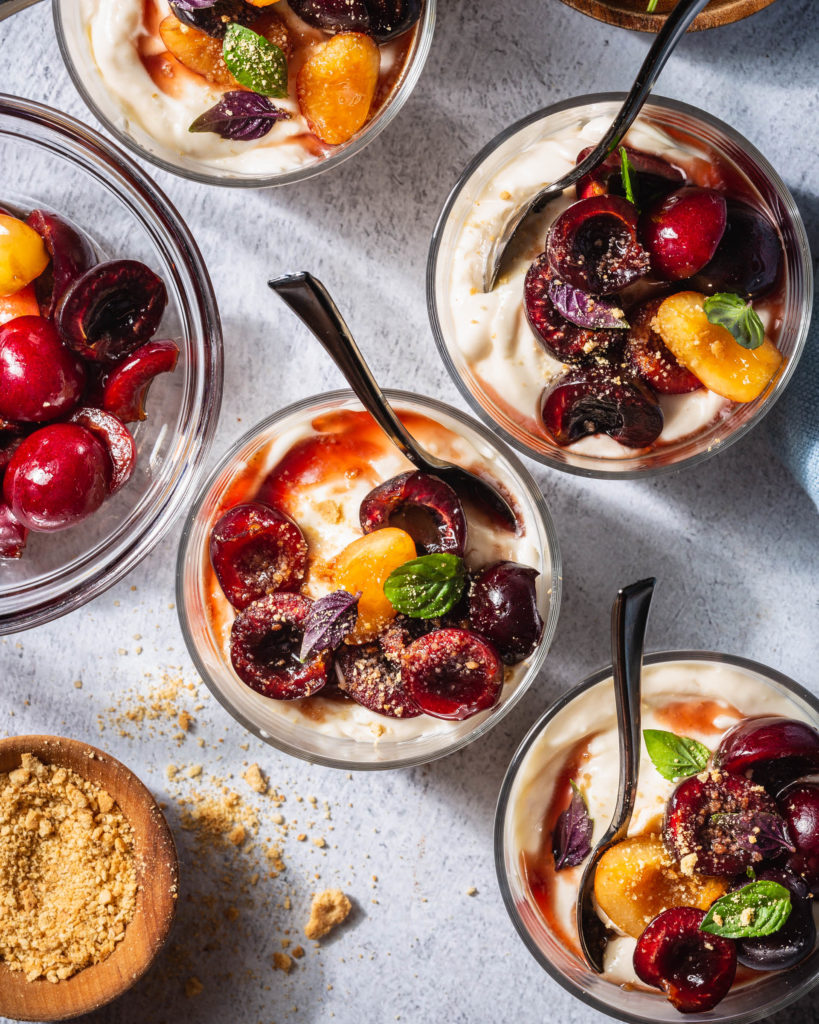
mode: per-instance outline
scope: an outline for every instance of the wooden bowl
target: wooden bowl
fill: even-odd
[[[129,769],[109,755],[87,744],[61,737],[33,735],[0,739],[0,774],[19,767],[22,753],[32,753],[43,762],[65,767],[105,789],[117,803],[134,831],[138,889],[135,913],[125,931],[125,937],[105,961],[85,968],[66,980],[55,983],[40,979],[28,982],[22,972],[12,971],[0,960],[0,1016],[27,1021],[61,1021],[93,1011],[121,995],[145,973],[165,942],[175,914],[178,882],[178,860],[172,834],[162,813],[148,789]]]
[[[677,0],[659,0],[656,11],[650,14],[646,12],[647,0],[561,0],[567,5],[602,22],[627,29],[656,33],[662,25],[664,18],[675,5]],[[705,30],[740,20],[770,5],[775,0],[713,0],[694,21],[691,30]]]

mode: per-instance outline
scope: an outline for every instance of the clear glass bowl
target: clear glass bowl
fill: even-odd
[[[416,26],[403,69],[387,98],[375,115],[346,143],[333,147],[328,155],[313,162],[279,173],[245,172],[220,168],[212,163],[182,153],[155,138],[133,118],[129,118],[118,99],[109,92],[93,58],[87,22],[84,18],[80,0],[52,0],[55,29],[63,59],[75,86],[93,114],[118,141],[138,155],[167,171],[202,183],[234,187],[263,188],[305,180],[330,169],[358,153],[396,117],[418,81],[430,49],[434,30],[437,0],[425,0],[420,22]]]
[[[654,97],[645,106],[637,122],[670,132],[676,139],[713,152],[741,175],[749,192],[779,228],[786,252],[783,320],[777,343],[786,360],[782,371],[754,402],[734,406],[728,415],[690,437],[658,447],[652,451],[619,458],[604,458],[563,449],[509,415],[495,395],[476,381],[456,343],[448,300],[450,275],[456,242],[476,197],[502,166],[535,141],[599,116],[612,121],[624,98],[622,92],[573,98],[537,112],[513,124],[484,147],[466,168],[448,197],[434,229],[427,267],[427,302],[434,336],[449,373],[473,409],[507,441],[535,460],[554,468],[591,477],[631,478],[693,466],[738,440],[764,416],[785,389],[804,348],[811,316],[813,281],[810,252],[804,226],[792,196],[772,166],[751,144],[729,126],[701,110],[673,100]]]
[[[347,769],[385,769],[420,764],[454,752],[488,731],[517,703],[540,670],[553,639],[560,604],[561,582],[560,556],[553,522],[540,489],[519,460],[483,426],[442,402],[401,391],[386,392],[394,406],[424,414],[465,438],[482,455],[491,456],[494,475],[519,501],[525,521],[536,533],[536,547],[540,555],[538,589],[540,611],[545,624],[541,643],[525,666],[525,672],[512,694],[491,711],[459,723],[436,735],[365,742],[341,735],[330,735],[288,720],[276,711],[277,701],[259,695],[239,680],[225,655],[208,611],[205,567],[209,565],[209,533],[214,522],[223,511],[222,502],[237,480],[243,479],[253,461],[271,441],[309,423],[315,417],[338,409],[362,409],[352,392],[342,390],[297,402],[256,425],[227,451],[206,482],[187,519],[180,544],[177,567],[177,606],[184,638],[198,672],[215,697],[239,723],[272,746],[311,762]]]
[[[574,701],[596,687],[601,699],[615,707],[611,667],[596,672],[558,699],[531,728],[512,759],[501,788],[495,817],[494,842],[496,870],[506,909],[526,947],[551,978],[584,1003],[619,1020],[639,1024],[678,1024],[681,1020],[719,1024],[760,1021],[804,995],[819,979],[819,948],[815,948],[808,958],[788,971],[761,973],[758,981],[734,987],[712,1012],[680,1014],[659,991],[622,987],[591,971],[580,957],[555,938],[541,914],[528,897],[528,889],[521,870],[514,830],[514,812],[529,765],[528,759],[533,749],[551,727],[560,741],[571,742],[560,716]],[[784,698],[795,717],[804,718],[819,728],[819,698],[776,670],[746,659],[712,652],[676,651],[647,655],[644,666],[689,663],[727,665],[754,679],[775,698]]]
[[[156,545],[191,498],[215,430],[222,394],[222,337],[219,316],[208,273],[193,238],[168,200],[136,165],[95,132],[71,118],[33,102],[0,95],[0,161],[6,170],[0,201],[24,210],[43,206],[65,216],[88,234],[107,257],[140,259],[157,272],[166,284],[169,302],[157,335],[175,340],[181,352],[175,373],[161,375],[152,385],[147,404],[148,420],[132,426],[138,450],[137,468],[128,484],[82,524],[53,534],[30,534],[23,558],[0,560],[0,635],[46,622],[85,603],[122,578]]]

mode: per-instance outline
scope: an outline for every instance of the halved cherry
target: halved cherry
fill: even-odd
[[[667,347],[652,323],[664,298],[657,298],[644,303],[629,313],[629,327],[626,354],[627,362],[634,374],[648,383],[655,392],[662,394],[680,394],[692,392],[703,387],[702,382],[690,371],[681,365]]]
[[[0,558],[21,558],[25,546],[29,530],[16,520],[8,504],[0,499]]]
[[[234,23],[248,27],[263,13],[259,8],[243,0],[217,0],[212,4],[195,4],[190,7],[184,7],[171,2],[170,6],[174,14],[183,22],[216,38],[223,38],[229,24]]]
[[[819,771],[819,730],[806,722],[779,716],[761,716],[743,719],[724,735],[714,756],[715,765],[729,772],[751,776],[754,781],[775,791],[788,782],[808,773]]]
[[[509,561],[500,561],[487,566],[476,575],[469,592],[469,620],[472,628],[488,639],[498,650],[505,664],[516,664],[528,657],[536,647],[543,631],[543,621],[539,613],[535,580],[539,574],[534,568]]]
[[[400,667],[387,659],[377,643],[358,645],[342,644],[336,651],[334,656],[339,688],[356,702],[374,712],[391,718],[410,718],[419,716],[422,712],[408,697],[402,682]]]
[[[684,184],[685,176],[682,171],[660,157],[626,146],[627,153],[636,182],[637,198],[640,205],[646,205],[658,196],[663,195]],[[579,180],[576,186],[577,199],[606,194],[625,196],[622,175],[622,162],[619,150],[610,154],[597,168]],[[586,147],[577,155],[576,164],[582,163],[594,147]]]
[[[462,720],[494,706],[499,699],[503,681],[503,664],[497,652],[491,644],[469,630],[448,628],[432,632],[418,639],[409,646],[402,667],[402,680],[409,698],[427,714],[441,719]]]
[[[111,459],[112,471],[108,492],[113,495],[128,482],[136,465],[137,453],[134,438],[126,426],[114,415],[95,407],[83,407],[75,411],[70,418],[70,422],[76,423],[91,431],[103,442]]]
[[[113,369],[106,377],[102,393],[102,403],[104,408],[126,422],[140,421],[146,418],[145,401],[148,390],[155,377],[160,374],[174,371],[179,357],[179,349],[172,340],[161,340],[149,342],[135,350]]]
[[[278,591],[298,591],[306,574],[308,547],[305,538],[297,524],[282,511],[260,502],[249,502],[234,506],[215,523],[210,535],[210,558],[221,587],[231,604],[238,609],[243,609],[265,595]]]
[[[637,238],[638,216],[633,204],[617,196],[595,196],[575,203],[555,219],[548,234],[546,248],[550,265],[558,277],[574,287],[593,294],[608,295],[620,291],[646,274],[650,265],[649,256]]]
[[[359,516],[362,529],[365,534],[390,526],[403,528],[426,553],[452,553],[462,557],[466,546],[467,520],[457,493],[444,481],[419,471],[410,471],[389,479],[369,492],[361,503]]]
[[[693,857],[693,868],[703,875],[728,875],[739,874],[763,859],[762,854],[732,831],[724,816],[754,811],[778,816],[776,804],[763,788],[742,776],[716,769],[686,779],[679,783],[668,800],[662,834],[667,847],[678,861]]]
[[[309,24],[329,32],[365,32],[381,43],[404,33],[418,21],[421,11],[421,0],[292,0],[291,7],[297,15]]]
[[[43,316],[53,318],[58,303],[70,285],[93,266],[96,261],[94,249],[88,239],[60,217],[46,210],[38,209],[30,212],[27,222],[42,238],[52,263],[35,283],[38,299]]]
[[[56,313],[57,326],[67,344],[86,359],[103,362],[119,360],[150,339],[157,330],[167,303],[167,291],[162,280],[143,263],[131,260],[115,260],[96,265],[71,284],[60,301]]]
[[[727,220],[725,231],[713,257],[691,283],[692,287],[709,294],[715,291],[736,293],[751,298],[762,296],[771,290],[779,279],[784,258],[782,243],[777,232],[766,215],[759,209],[736,199],[727,199]]]
[[[312,603],[309,598],[293,593],[273,593],[263,597],[244,608],[236,617],[231,628],[230,645],[231,662],[239,678],[255,691],[265,696],[280,700],[290,700],[311,696],[325,685],[330,654],[326,651],[315,652],[305,663],[299,660],[305,621]]]
[[[701,931],[700,926],[706,915],[705,911],[690,907],[674,907],[663,912],[651,921],[638,940],[633,957],[634,970],[642,982],[664,991],[673,1006],[681,1012],[705,1012],[715,1007],[728,993],[734,980],[737,961],[735,944],[729,940]]]

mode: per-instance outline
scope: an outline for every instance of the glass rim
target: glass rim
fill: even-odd
[[[136,155],[168,173],[202,184],[233,188],[255,189],[277,187],[309,179],[339,165],[357,154],[390,124],[402,108],[415,87],[428,57],[434,32],[437,0],[424,0],[424,10],[402,79],[386,107],[382,107],[354,140],[342,149],[318,161],[278,174],[264,174],[235,177],[220,174],[215,168],[212,172],[184,167],[148,150],[116,124],[102,111],[92,96],[69,50],[62,14],[63,5],[77,0],[52,0],[52,10],[56,36],[63,61],[74,86],[85,104],[93,115],[118,142]]]
[[[301,760],[341,770],[378,771],[410,767],[431,762],[454,753],[486,734],[519,702],[539,674],[553,642],[558,620],[562,593],[562,564],[555,524],[541,489],[519,458],[483,424],[474,420],[467,414],[437,399],[398,389],[383,389],[390,403],[409,402],[443,412],[475,432],[503,456],[519,484],[525,489],[546,534],[551,575],[548,617],[544,622],[542,639],[525,674],[512,694],[479,726],[443,749],[421,757],[411,755],[384,761],[356,761],[306,752],[295,745],[270,735],[253,723],[229,701],[212,681],[208,670],[199,654],[185,596],[185,578],[189,544],[199,514],[219,476],[245,446],[283,420],[321,404],[357,399],[352,390],[344,388],[306,397],[290,404],[253,426],[228,448],[203,484],[186,517],[178,548],[176,567],[176,604],[179,623],[188,652],[200,677],[221,706],[243,727],[267,744]]]
[[[504,906],[517,933],[527,950],[548,976],[581,1002],[626,1024],[653,1024],[654,1019],[628,1012],[585,991],[548,959],[531,936],[515,904],[506,870],[504,833],[511,792],[525,758],[548,724],[576,698],[613,675],[613,664],[592,673],[558,697],[529,728],[517,748],[505,773],[496,805],[493,827],[493,840],[495,871]],[[643,666],[686,661],[717,662],[752,672],[778,685],[804,702],[819,718],[819,698],[787,675],[757,661],[720,652],[696,650],[666,650],[647,654],[643,659]],[[715,1024],[748,1024],[760,1020],[759,1011],[766,1015],[782,1009],[804,995],[819,982],[819,969],[792,989],[785,985],[781,997],[774,999],[761,1009],[722,1016],[711,1010]]]
[[[153,244],[166,251],[185,272],[175,280],[182,303],[180,316],[200,345],[194,365],[195,374],[186,387],[187,411],[192,418],[185,430],[185,460],[179,459],[182,470],[166,485],[131,537],[119,539],[114,550],[110,551],[111,537],[75,562],[65,584],[60,588],[61,569],[50,574],[45,581],[18,585],[16,593],[32,593],[32,603],[28,607],[0,614],[0,635],[39,626],[80,607],[121,580],[162,540],[186,505],[200,477],[217,426],[223,387],[223,344],[221,322],[209,273],[194,237],[168,197],[136,163],[102,135],[71,116],[35,101],[0,93],[0,117],[35,125],[50,138],[48,142],[28,134],[21,136],[27,144],[56,153],[60,159],[72,161],[82,170],[94,177],[131,211],[131,216],[141,223]],[[127,195],[129,189],[140,202],[138,209]]]
[[[771,390],[753,416],[715,444],[673,463],[642,468],[615,468],[625,460],[583,457],[600,465],[564,463],[548,454],[537,451],[518,439],[488,413],[472,393],[451,356],[445,340],[438,309],[435,279],[444,231],[453,208],[470,178],[495,151],[517,133],[545,118],[577,107],[606,102],[622,103],[627,94],[623,92],[602,92],[578,96],[549,105],[519,119],[492,138],[468,163],[449,192],[434,226],[426,266],[426,297],[428,316],[436,346],[451,378],[473,412],[496,431],[505,442],[535,461],[552,469],[588,478],[621,480],[640,479],[672,473],[700,464],[741,439],[764,418],[782,394],[796,369],[806,344],[811,320],[809,297],[813,295],[813,269],[809,242],[800,212],[788,187],[764,155],[738,131],[714,115],[683,101],[652,94],[644,105],[643,110],[656,106],[702,121],[721,132],[750,158],[769,180],[792,221],[797,239],[802,282],[806,298],[807,316],[802,317],[792,354]]]

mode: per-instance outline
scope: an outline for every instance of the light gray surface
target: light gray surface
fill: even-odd
[[[494,803],[507,762],[531,722],[556,694],[608,660],[608,609],[617,586],[651,573],[661,581],[649,630],[649,648],[715,648],[767,662],[819,693],[816,590],[817,520],[814,508],[768,451],[764,425],[726,453],[693,471],[652,482],[593,482],[535,469],[555,516],[565,564],[564,602],[555,643],[544,673],[514,712],[491,735],[456,756],[421,769],[356,777],[295,762],[249,738],[209,697],[181,747],[162,723],[121,737],[103,712],[125,688],[149,692],[149,679],[177,666],[194,678],[171,605],[177,530],[128,580],[65,620],[0,642],[0,727],[10,733],[57,732],[99,744],[134,768],[178,817],[164,772],[167,763],[201,763],[222,776],[256,760],[289,798],[281,810],[329,840],[327,855],[290,835],[285,844],[286,875],[259,882],[249,903],[267,893],[277,907],[291,891],[293,910],[244,909],[213,949],[213,935],[201,935],[202,897],[184,898],[174,940],[191,958],[187,967],[168,955],[120,1002],[86,1020],[249,1024],[334,1019],[369,1024],[390,1021],[602,1021],[606,1018],[575,1001],[542,973],[517,939],[497,892],[490,844]],[[604,27],[552,0],[497,4],[442,0],[438,30],[424,78],[396,122],[359,157],[331,174],[285,190],[260,193],[218,190],[156,175],[197,236],[212,272],[224,321],[226,348],[225,401],[213,457],[260,417],[296,399],[341,383],[322,352],[264,286],[270,275],[308,268],[328,283],[382,382],[463,404],[437,356],[424,309],[424,272],[428,241],[439,207],[466,160],[508,122],[546,103],[587,92],[625,88],[647,47],[647,38]],[[780,0],[746,22],[685,39],[663,75],[658,92],[699,105],[736,127],[768,156],[796,195],[817,249],[816,68],[819,63],[819,15],[814,0]],[[90,121],[61,65],[47,7],[43,4],[0,26],[4,89],[49,103]],[[329,885],[343,886],[358,905],[353,921],[318,953],[312,949],[288,976],[269,967],[282,927],[300,928],[311,889]],[[177,828],[186,893],[209,892],[227,908],[237,868],[198,857],[188,835]],[[318,812],[315,829],[296,793],[331,803],[333,833]],[[808,999],[774,1019],[800,1024],[816,1021],[815,1002]],[[191,974],[206,984],[202,995],[186,999],[182,987]],[[97,715],[109,724],[100,735]]]

